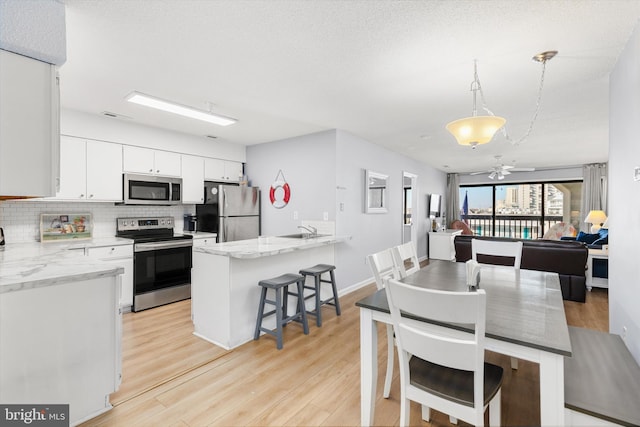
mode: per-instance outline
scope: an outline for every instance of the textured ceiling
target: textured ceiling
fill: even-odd
[[[62,107],[98,114],[108,111],[128,116],[130,121],[200,135],[214,135],[223,140],[249,145],[335,128],[344,130],[445,171],[465,172],[482,170],[495,164],[494,156],[501,153],[506,163],[524,167],[555,167],[608,160],[608,76],[640,18],[640,0],[587,1],[405,1],[149,0],[67,0],[67,63],[60,69]],[[508,133],[516,139],[525,134],[534,109],[542,66],[530,58],[545,50],[559,50],[559,55],[547,64],[541,110],[530,137],[515,147],[499,134],[492,143],[474,149],[458,146],[444,127],[448,122],[471,114],[472,98],[469,90],[473,75],[473,60],[478,59],[478,71],[489,109],[507,119]],[[240,120],[232,126],[220,127],[126,103],[124,97],[135,90],[198,108],[211,110]]]

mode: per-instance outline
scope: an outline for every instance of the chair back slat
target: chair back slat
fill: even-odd
[[[452,368],[475,372],[475,381],[479,381],[473,388],[477,390],[484,380],[483,372],[484,360],[484,342],[486,311],[486,292],[482,289],[472,292],[456,292],[427,289],[403,283],[391,278],[386,285],[386,291],[399,350],[427,361]],[[441,326],[442,323],[464,326],[469,332],[450,327]],[[476,397],[476,402],[483,399],[481,395]],[[440,325],[432,323],[440,321]]]
[[[416,248],[413,242],[408,242],[392,248],[393,258],[396,268],[401,278],[407,277],[407,276],[416,272],[420,269]],[[411,264],[408,267],[407,264]]]
[[[385,281],[391,278],[399,278],[393,259],[391,249],[387,249],[367,256],[370,268],[373,272],[376,283],[378,289],[382,289],[385,285]]]
[[[519,241],[515,242],[509,241],[498,241],[488,240],[472,239],[472,259],[478,262],[478,255],[488,255],[492,256],[513,258],[514,262],[513,267],[519,269],[521,264],[523,242]]]
[[[424,324],[416,327],[416,325],[410,326],[410,322],[404,321],[399,324],[399,329],[396,330],[396,335],[403,343],[403,350],[411,354],[439,365],[469,371],[476,370],[477,345],[474,334],[455,330],[441,326],[429,325],[422,322],[415,322]]]

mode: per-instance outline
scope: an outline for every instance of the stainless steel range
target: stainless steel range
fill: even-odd
[[[129,238],[134,240],[134,291],[133,308],[134,312],[190,298],[192,255],[192,235],[174,235],[174,217],[155,217],[153,218],[117,218],[117,237]]]

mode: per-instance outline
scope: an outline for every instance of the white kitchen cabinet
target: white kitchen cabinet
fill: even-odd
[[[122,201],[122,146],[118,144],[94,141],[87,141],[80,138],[62,136],[60,146],[60,188],[56,195],[56,199],[69,200],[98,201]]]
[[[130,310],[133,303],[133,281],[134,277],[133,264],[133,244],[127,245],[120,245],[101,247],[90,247],[85,250],[87,255],[101,260],[110,264],[123,266],[125,272],[121,276],[120,306],[125,312]]]
[[[205,233],[199,232],[201,233],[193,233],[193,247],[199,247],[212,245],[217,243],[217,234],[213,233]]]
[[[55,66],[0,49],[0,196],[34,196],[45,197],[55,195],[58,176],[59,123],[59,88]]]
[[[172,176],[181,177],[181,155],[178,153],[126,145],[123,146],[123,169],[127,172],[168,176]]]
[[[243,166],[241,162],[228,161],[226,160],[211,158],[205,158],[205,180],[218,181],[239,182],[243,173]]]
[[[187,155],[182,155],[182,203],[185,204],[189,203],[200,204],[204,203],[204,160],[202,157]]]
[[[429,258],[442,260],[453,261],[455,260],[455,251],[454,240],[455,236],[461,234],[462,230],[447,229],[447,230],[436,232],[428,232],[429,240]]]
[[[56,195],[58,199],[82,200],[86,199],[86,143],[83,139],[62,136],[60,143],[60,188]]]

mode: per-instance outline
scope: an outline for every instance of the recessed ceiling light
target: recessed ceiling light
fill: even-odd
[[[141,105],[180,115],[187,117],[204,121],[222,126],[227,126],[236,123],[236,119],[223,116],[179,104],[134,91],[126,97],[127,101]]]

